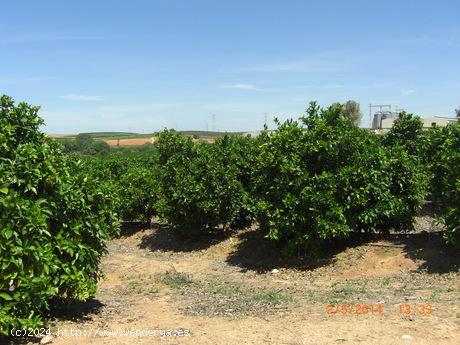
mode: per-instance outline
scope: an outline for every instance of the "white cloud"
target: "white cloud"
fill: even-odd
[[[234,89],[247,90],[256,91],[261,90],[252,84],[240,83],[235,83],[237,84],[233,84],[221,85],[221,88],[230,89]]]
[[[404,89],[406,90],[402,90],[400,91],[401,95],[406,96],[412,95],[415,94],[415,90],[411,89]]]
[[[60,96],[60,98],[68,100],[77,101],[102,101],[103,99],[103,97],[95,95],[91,95],[73,94],[65,94],[67,95]]]

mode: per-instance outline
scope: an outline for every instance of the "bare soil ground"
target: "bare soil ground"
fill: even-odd
[[[122,139],[109,139],[105,141],[111,146],[138,146],[143,145],[147,143],[153,143],[155,142],[157,138],[155,137],[148,137],[144,138]],[[206,141],[210,143],[214,143],[215,142],[215,138],[207,137],[201,137],[198,139],[191,139],[195,142],[202,141]]]
[[[148,137],[144,138],[124,139],[110,139],[105,141],[111,146],[139,146],[148,143],[153,143],[153,141],[152,137]]]
[[[378,344],[460,344],[460,256],[458,252],[443,246],[439,233],[430,220],[422,217],[418,225],[424,232],[404,235],[357,235],[341,245],[331,245],[329,254],[316,259],[300,256],[294,259],[285,259],[280,251],[253,229],[234,233],[211,234],[196,241],[186,241],[176,238],[170,229],[159,224],[147,225],[126,224],[122,236],[110,243],[109,254],[102,262],[106,278],[100,281],[99,291],[95,299],[86,303],[69,306],[55,307],[51,329],[55,345],[100,344]],[[356,304],[374,306],[374,310],[357,314]],[[339,313],[328,313],[328,305],[339,305]],[[410,314],[400,313],[408,310],[406,305],[410,306]],[[382,305],[381,313],[376,309],[378,305]]]

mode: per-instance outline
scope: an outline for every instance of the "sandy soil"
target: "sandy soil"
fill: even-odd
[[[460,254],[443,246],[438,233],[428,233],[405,235],[369,235],[356,237],[339,247],[331,246],[331,253],[316,260],[306,257],[285,260],[277,249],[253,230],[207,236],[195,242],[177,239],[168,228],[155,224],[150,227],[125,226],[124,235],[110,244],[109,254],[103,261],[105,276],[95,300],[69,307],[55,307],[51,330],[53,334],[52,344],[60,345],[95,344],[378,344],[457,344],[460,337]],[[355,304],[374,309],[366,314],[360,313]],[[336,309],[328,305],[348,306],[334,314],[327,313]],[[405,305],[412,307],[409,314],[400,314]],[[379,304],[384,310],[376,310]]]

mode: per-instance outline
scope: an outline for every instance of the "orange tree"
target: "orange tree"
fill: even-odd
[[[278,123],[278,128],[272,133],[264,135],[261,141],[253,175],[253,190],[256,197],[257,220],[267,237],[280,243],[290,251],[301,249],[316,251],[325,241],[345,237],[353,230],[373,231],[389,228],[404,229],[412,226],[414,217],[420,207],[425,195],[425,177],[420,171],[420,167],[405,150],[399,147],[384,148],[376,136],[354,125],[350,120],[343,117],[341,105],[337,104],[325,109],[320,109],[315,103],[311,103],[306,115],[298,121],[289,120],[283,123]]]
[[[440,217],[446,226],[446,231],[444,237],[448,243],[460,245],[460,123],[450,124],[446,127],[441,129],[432,129],[427,136],[428,140],[427,148],[425,152],[426,158],[426,164],[430,172],[432,192],[432,196],[434,200],[440,203]]]
[[[85,300],[94,295],[97,281],[100,276],[100,258],[106,251],[106,243],[118,228],[118,221],[114,209],[113,201],[108,192],[97,180],[89,177],[82,171],[80,162],[67,159],[61,152],[61,146],[38,130],[43,123],[38,113],[39,108],[23,103],[16,104],[9,96],[0,96],[0,334],[8,334],[10,329],[34,328],[44,323],[43,314],[48,309],[50,299],[56,296]]]
[[[247,138],[241,138],[226,136],[213,144],[202,142],[194,143],[191,139],[171,131],[163,131],[159,136],[157,144],[159,162],[158,173],[159,197],[156,207],[158,214],[184,236],[192,237],[221,225],[225,227],[233,226],[237,227],[247,225],[252,222],[251,203],[247,188],[250,181],[251,140]]]

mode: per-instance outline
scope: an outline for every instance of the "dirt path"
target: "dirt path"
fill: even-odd
[[[196,242],[185,242],[174,238],[167,229],[156,226],[115,240],[110,244],[110,254],[102,261],[106,278],[100,282],[100,289],[96,299],[88,303],[76,306],[64,315],[58,315],[52,326],[54,338],[52,343],[57,345],[102,344],[375,344],[457,344],[460,337],[460,286],[459,257],[442,246],[438,235],[430,234],[354,240],[349,242],[346,247],[334,248],[332,256],[313,262],[302,257],[288,262],[282,259],[279,252],[254,231],[247,231],[213,240],[209,238]],[[328,314],[328,304],[339,305],[339,313]],[[412,307],[409,315],[399,313],[406,310],[404,304]],[[364,314],[363,305],[373,309]],[[340,309],[343,303],[348,309]]]

